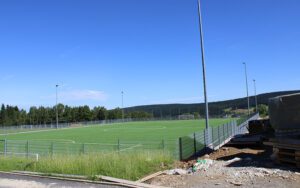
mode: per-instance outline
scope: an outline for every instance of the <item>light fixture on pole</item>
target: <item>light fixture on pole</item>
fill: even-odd
[[[256,86],[256,81],[257,80],[253,79],[254,84],[254,88],[255,102],[256,110],[254,111],[258,112],[258,106],[257,99]]]
[[[198,0],[198,15],[199,21],[200,39],[201,50],[202,58],[202,63],[203,81],[204,92],[205,106],[205,115],[206,129],[208,132],[209,126],[209,116],[208,103],[207,96],[206,79],[206,72],[205,59],[204,48],[203,35],[202,24],[201,7],[200,0]]]
[[[250,101],[249,97],[248,84],[247,68],[247,67],[245,62],[243,62],[245,70],[245,74],[246,84],[247,100],[248,104],[248,116],[250,116]]]
[[[59,123],[58,116],[58,89],[59,85],[57,83],[56,88],[56,128],[58,128],[58,121]]]

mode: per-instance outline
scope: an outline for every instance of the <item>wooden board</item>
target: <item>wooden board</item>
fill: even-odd
[[[158,172],[157,172],[153,174],[147,176],[135,182],[140,182],[141,183],[149,180],[160,175],[164,174],[166,172],[160,171]]]
[[[127,180],[120,179],[111,177],[103,176],[97,176],[97,178],[99,178],[101,180],[112,182],[114,182],[119,183],[126,186],[126,185],[131,186],[135,186],[141,188],[166,188],[161,186],[156,186],[148,184],[136,182],[131,181]]]

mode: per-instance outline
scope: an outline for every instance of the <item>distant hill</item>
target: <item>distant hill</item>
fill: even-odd
[[[124,109],[125,113],[136,111],[143,111],[151,114],[155,117],[173,117],[177,116],[181,114],[188,114],[199,113],[202,118],[205,114],[205,107],[204,103],[194,103],[192,104],[164,104],[148,105],[129,107]],[[209,113],[211,117],[220,117],[226,115],[228,112],[228,108],[229,110],[242,109],[247,109],[247,97],[230,100],[214,102],[209,103]],[[269,93],[261,94],[257,96],[258,100],[258,104],[268,104],[268,99],[281,95],[291,94],[296,93],[300,93],[300,90],[295,90],[293,91],[289,91],[273,92]],[[253,107],[255,106],[255,100],[254,96],[250,96],[250,106]]]

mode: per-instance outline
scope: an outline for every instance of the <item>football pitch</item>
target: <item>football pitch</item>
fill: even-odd
[[[205,120],[173,120],[171,121],[155,121],[133,122],[120,123],[116,124],[97,125],[82,127],[60,129],[40,130],[28,132],[10,133],[6,135],[1,135],[0,139],[17,140],[42,141],[67,142],[78,143],[115,143],[119,140],[142,141],[155,141],[164,139],[167,140],[176,140],[181,136],[185,136],[194,132],[204,131],[203,130],[205,127]],[[210,126],[217,126],[228,122],[232,119],[210,119]]]
[[[179,137],[186,136],[192,133],[203,131],[205,127],[205,120],[173,120],[171,121],[154,121],[132,122],[84,126],[59,129],[34,130],[30,131],[26,130],[13,131],[0,136],[0,152],[32,154],[46,155],[61,154],[78,154],[119,152],[145,150],[161,150],[171,152],[174,156],[178,156],[178,141]],[[225,124],[233,119],[210,119],[210,126],[213,127]]]

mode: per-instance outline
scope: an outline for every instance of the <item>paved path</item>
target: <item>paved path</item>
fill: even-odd
[[[0,188],[62,188],[60,187],[68,188],[125,188],[121,186],[97,184],[80,182],[70,181],[61,180],[55,179],[35,177],[26,176],[18,175],[14,175],[2,173],[0,173]]]

